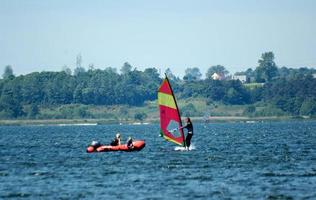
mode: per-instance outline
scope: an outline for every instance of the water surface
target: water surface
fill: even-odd
[[[188,152],[175,151],[173,144],[165,142],[159,135],[159,124],[134,126],[127,125],[81,126],[0,126],[0,199],[94,199],[98,198],[127,199],[260,199],[316,199],[316,122],[267,122],[250,124],[243,123],[205,124],[195,124],[195,133],[192,140],[195,149]],[[88,143],[95,139],[105,143],[109,142],[118,130],[125,139],[130,135],[146,141],[146,146],[141,152],[118,152],[87,154],[85,150]]]

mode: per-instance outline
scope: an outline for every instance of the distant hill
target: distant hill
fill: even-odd
[[[0,119],[52,119],[87,118],[121,118],[126,116],[141,120],[152,116],[155,109],[150,102],[154,102],[157,98],[157,90],[162,80],[156,68],[150,68],[140,71],[126,63],[118,74],[115,68],[97,69],[86,70],[82,68],[77,69],[73,75],[69,69],[59,72],[36,72],[25,75],[15,76],[11,67],[6,68],[3,79],[0,79]],[[299,68],[301,69],[278,68],[273,61],[274,55],[269,52],[263,54],[258,67],[254,70],[249,69],[239,73],[253,78],[247,78],[246,83],[228,78],[221,80],[214,80],[208,75],[206,79],[202,79],[198,68],[188,68],[183,79],[176,77],[168,68],[167,72],[175,94],[179,102],[185,102],[181,110],[185,115],[196,116],[219,115],[260,116],[316,116],[316,89],[315,69]],[[222,70],[224,75],[229,72],[222,66],[215,66],[208,69],[208,74],[212,74],[216,70]],[[223,109],[232,109],[228,106],[239,107],[239,111],[234,114]]]

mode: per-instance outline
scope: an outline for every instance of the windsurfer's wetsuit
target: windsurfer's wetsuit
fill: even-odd
[[[186,128],[188,131],[186,138],[186,147],[187,147],[189,148],[191,143],[191,139],[193,135],[193,126],[191,122],[189,122],[182,128]]]

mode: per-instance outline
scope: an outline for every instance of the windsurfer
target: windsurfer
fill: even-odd
[[[185,141],[186,141],[186,147],[189,148],[191,143],[191,139],[193,135],[193,126],[190,118],[188,116],[185,121],[186,123],[186,125],[181,128],[186,128],[188,131]]]
[[[120,133],[117,133],[115,137],[112,141],[110,145],[112,146],[116,146],[121,145],[121,138]]]

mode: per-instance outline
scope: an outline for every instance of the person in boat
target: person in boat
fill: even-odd
[[[98,141],[92,141],[90,145],[91,146],[95,148],[97,148],[101,146],[101,143]]]
[[[133,149],[134,148],[133,141],[133,140],[131,136],[129,136],[127,141],[126,144],[128,148],[129,149]]]
[[[110,145],[112,146],[116,146],[121,145],[121,138],[120,133],[117,133],[115,137],[112,141]]]
[[[189,148],[191,144],[191,140],[193,135],[193,126],[190,118],[188,117],[185,119],[186,125],[181,128],[186,128],[188,132],[187,131],[187,135],[185,139],[186,143],[186,147]]]

